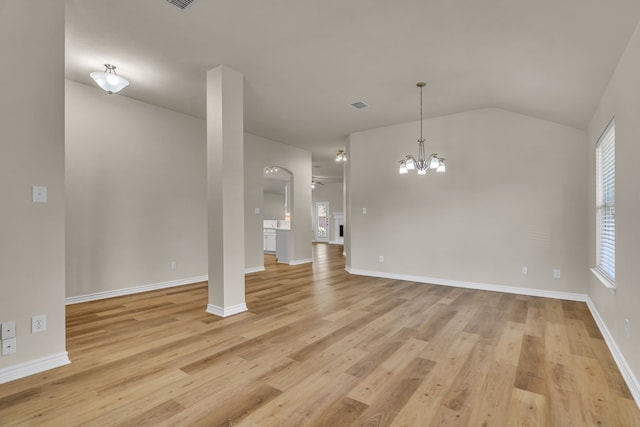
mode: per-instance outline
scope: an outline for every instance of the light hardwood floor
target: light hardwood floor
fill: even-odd
[[[266,257],[267,271],[246,276],[248,312],[222,319],[206,314],[207,292],[205,283],[67,306],[67,347],[73,364],[0,386],[0,425],[77,426],[149,425],[154,426],[468,426],[640,426],[640,414],[585,304],[581,303],[349,275],[344,270],[342,247],[319,244],[314,245],[314,265],[278,266],[273,257]]]

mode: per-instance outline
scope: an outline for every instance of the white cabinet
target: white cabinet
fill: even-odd
[[[264,251],[267,252],[275,252],[276,250],[276,230],[274,229],[269,229],[265,228],[264,231]]]

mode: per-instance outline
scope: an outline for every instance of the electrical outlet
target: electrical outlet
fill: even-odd
[[[380,255],[378,258],[378,262],[383,263],[384,261],[384,256]]]
[[[32,334],[38,333],[46,331],[46,315],[40,315],[36,316],[31,317],[31,330]]]
[[[7,322],[3,322],[2,325],[1,339],[4,340],[12,338],[16,336],[16,330],[15,321],[9,321]]]
[[[561,270],[559,269],[554,269],[553,272],[553,277],[556,279],[560,279],[561,277]]]
[[[2,340],[2,356],[11,354],[16,353],[17,349],[16,348],[17,340],[14,336],[14,338],[6,339]]]
[[[625,333],[626,337],[630,337],[630,323],[629,319],[625,319],[624,325]]]
[[[527,275],[528,273],[528,267],[526,266],[522,266],[522,267],[521,271],[522,275]]]
[[[172,261],[170,264],[170,268],[173,269],[177,269],[177,263],[176,261]]]

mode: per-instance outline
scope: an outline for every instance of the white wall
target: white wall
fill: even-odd
[[[263,198],[263,208],[262,210],[264,219],[271,219],[275,218],[281,220],[285,220],[285,198],[284,194],[266,193],[265,191]]]
[[[12,369],[21,366],[31,373],[68,361],[65,349],[65,332],[64,167],[64,2],[59,0],[40,2],[17,0],[0,1],[0,49],[3,65],[0,69],[0,191],[3,205],[0,211],[0,284],[3,293],[0,299],[0,322],[15,320],[17,333],[17,353],[0,357],[0,383],[12,378]],[[31,315],[47,315],[47,329],[45,333],[31,334]],[[48,203],[31,203],[32,185],[46,186],[48,191]],[[39,368],[30,364],[48,358]]]
[[[586,249],[587,163],[586,136],[584,131],[497,109],[483,109],[425,121],[426,154],[435,151],[448,159],[446,174],[398,175],[398,160],[408,153],[417,153],[418,122],[355,133],[350,136],[348,178],[350,186],[347,232],[350,237],[348,267],[353,270],[411,275],[429,278],[584,294],[586,290]],[[562,279],[553,279],[554,268],[561,269]],[[528,266],[528,275],[521,275],[521,266]],[[378,255],[384,256],[384,263],[378,263]],[[362,208],[367,208],[367,215],[362,215]]]
[[[640,375],[640,311],[637,306],[640,299],[640,265],[637,258],[640,253],[640,170],[637,165],[640,154],[640,27],[638,27],[631,39],[592,119],[588,128],[589,176],[588,230],[589,244],[588,267],[594,267],[596,258],[595,251],[595,201],[596,189],[595,166],[595,144],[611,118],[615,116],[616,132],[616,280],[617,290],[615,294],[608,291],[593,274],[588,275],[589,295],[607,327],[637,379]],[[631,337],[626,337],[624,330],[624,319],[629,319],[631,324]]]
[[[107,94],[100,89],[67,80],[66,92],[67,296],[71,297],[207,275],[206,137],[205,121],[121,96]],[[177,270],[170,269],[170,261],[177,261]]]
[[[311,152],[250,134],[245,133],[245,268],[252,269],[264,266],[264,260],[263,219],[268,219],[262,213],[255,215],[255,208],[262,208],[264,196],[263,191],[264,184],[263,169],[269,166],[279,166],[292,173],[292,211],[291,230],[292,236],[291,263],[311,262],[311,231],[312,227],[310,214],[311,198]]]
[[[322,185],[317,185],[315,189],[312,190],[312,202],[324,202],[326,201],[330,203],[330,213],[332,214],[336,212],[343,212],[343,182],[329,182]]]

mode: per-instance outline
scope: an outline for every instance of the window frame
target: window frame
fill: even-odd
[[[608,124],[596,143],[596,194],[595,215],[596,237],[596,266],[590,270],[605,286],[614,292],[616,288],[615,279],[615,179],[615,116]]]

